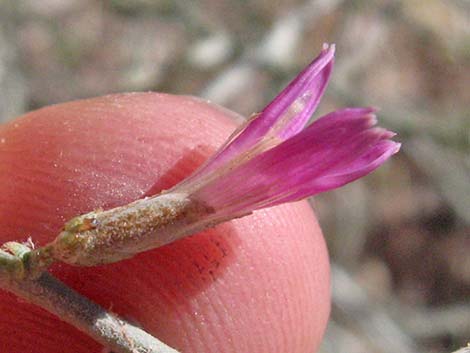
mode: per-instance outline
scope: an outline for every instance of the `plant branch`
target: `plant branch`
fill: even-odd
[[[11,281],[5,289],[47,310],[90,336],[116,353],[176,353],[178,352],[152,336],[141,329],[136,327],[108,312],[100,306],[86,298],[70,288],[47,272],[43,272],[37,278]]]
[[[67,286],[44,270],[51,263],[48,247],[44,248],[44,251],[32,250],[31,243],[27,244],[12,242],[7,242],[0,248],[0,287],[43,308],[87,334],[106,347],[117,353],[179,353],[144,331],[119,318]]]

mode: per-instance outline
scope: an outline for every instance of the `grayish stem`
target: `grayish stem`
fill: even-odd
[[[467,347],[465,347],[458,350],[452,353],[470,353],[470,345]]]
[[[35,279],[26,279],[22,281],[13,281],[5,288],[54,314],[60,318],[76,327],[116,353],[178,353],[177,351],[140,329],[115,316],[70,288],[47,272],[43,273]]]

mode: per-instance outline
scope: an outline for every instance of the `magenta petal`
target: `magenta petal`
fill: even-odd
[[[306,129],[275,147],[258,155],[245,163],[213,180],[194,193],[194,197],[227,214],[248,212],[252,210],[300,199],[343,185],[369,173],[398,151],[400,145],[390,140],[393,134],[386,130],[372,127],[375,123],[375,119],[370,108],[357,108],[337,111],[329,114],[319,119]]]
[[[328,46],[326,45],[319,56],[315,59],[271,102],[265,107],[259,116],[250,123],[240,136],[238,140],[239,146],[246,145],[263,137],[276,124],[280,123],[280,128],[276,131],[276,135],[283,140],[287,139],[296,134],[303,129],[318,105],[327,85],[333,67],[334,51],[334,46]],[[287,117],[285,113],[290,113]]]
[[[306,183],[295,192],[277,200],[271,205],[298,200],[306,197],[312,195],[337,188],[362,177],[368,174],[377,168],[400,149],[400,144],[393,141],[386,140],[382,140],[369,150],[355,160],[350,164],[338,164],[336,173],[334,168],[323,176],[313,179]]]
[[[197,176],[205,175],[232,160],[244,154],[249,154],[248,151],[264,140],[268,141],[267,145],[271,147],[293,136],[303,129],[318,105],[327,85],[333,65],[334,53],[334,46],[325,45],[320,55],[297,76],[275,99],[264,108],[262,112],[250,120],[239,129],[200,170],[189,179],[192,180]]]

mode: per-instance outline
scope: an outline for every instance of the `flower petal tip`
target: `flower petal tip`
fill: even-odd
[[[334,55],[336,49],[336,45],[333,43],[331,44],[327,43],[323,43],[322,47],[322,51],[326,52],[330,52]]]
[[[378,127],[374,127],[374,128],[370,130],[373,132],[382,139],[390,139],[397,135],[396,134],[395,132],[384,129],[386,128]]]
[[[394,146],[393,146],[391,155],[398,153],[401,148],[401,146],[402,144],[398,142],[394,142]]]
[[[364,117],[367,120],[369,128],[370,127],[375,126],[378,122],[377,117],[373,112],[372,110],[371,112],[366,114]]]

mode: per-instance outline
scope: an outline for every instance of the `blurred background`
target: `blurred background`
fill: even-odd
[[[0,8],[0,121],[5,121],[23,113],[49,104],[115,92],[151,90],[201,96],[247,116],[259,110],[304,66],[318,53],[323,42],[337,43],[337,58],[335,70],[319,113],[350,105],[371,105],[380,107],[380,125],[398,132],[403,146],[401,153],[373,174],[338,191],[319,196],[312,201],[325,233],[332,259],[333,312],[320,353],[390,353],[449,352],[465,345],[470,337],[470,2],[466,0],[348,0],[220,1],[118,0],[103,1],[81,0],[1,0]]]

